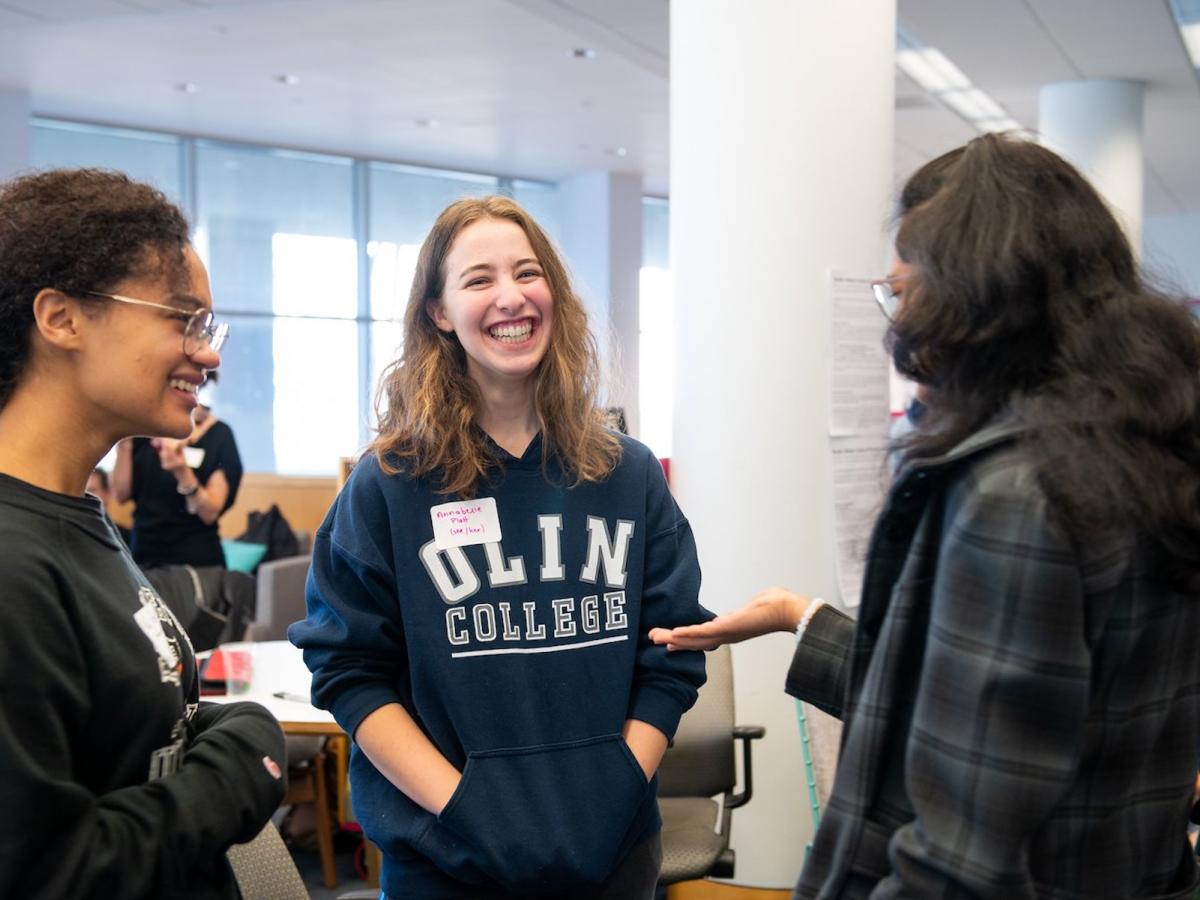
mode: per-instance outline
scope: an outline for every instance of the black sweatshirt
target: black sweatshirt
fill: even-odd
[[[187,638],[135,565],[94,498],[59,495],[0,474],[0,813],[0,898],[237,898],[238,892],[224,852],[231,843],[247,841],[260,830],[283,797],[284,741],[276,721],[257,704],[199,705],[195,662]]]

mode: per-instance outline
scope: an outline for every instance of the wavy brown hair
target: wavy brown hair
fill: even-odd
[[[460,199],[442,211],[420,249],[404,320],[404,339],[401,355],[384,371],[377,396],[378,434],[370,446],[384,471],[392,475],[402,470],[415,477],[434,475],[441,481],[440,492],[469,498],[500,462],[490,439],[475,425],[482,397],[466,368],[466,354],[455,333],[438,330],[427,311],[430,301],[441,301],[445,286],[445,261],[458,235],[469,225],[489,218],[518,224],[528,238],[552,294],[554,314],[548,348],[535,373],[535,408],[542,436],[543,471],[554,458],[571,484],[602,479],[612,471],[620,456],[619,438],[608,428],[607,414],[599,407],[600,371],[596,342],[588,327],[584,304],[573,290],[564,264],[542,229],[518,204],[505,196]]]
[[[1075,168],[1047,149],[1028,141],[988,134],[932,162],[915,175],[903,198],[897,253],[915,267],[887,339],[899,372],[930,386],[929,414],[908,445],[909,458],[937,457],[997,417],[1011,414],[1028,426],[1023,440],[1038,464],[1043,488],[1058,501],[1080,537],[1094,537],[1130,528],[1158,542],[1185,574],[1200,571],[1200,325],[1180,301],[1152,289],[1142,277],[1124,232],[1097,192]]]

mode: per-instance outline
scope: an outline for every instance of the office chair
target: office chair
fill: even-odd
[[[662,818],[663,863],[659,878],[660,886],[705,877],[733,877],[735,864],[734,851],[729,847],[732,810],[749,802],[753,792],[751,741],[764,737],[765,729],[760,726],[735,726],[733,680],[730,650],[726,645],[706,654],[707,679],[693,708],[684,716],[659,769],[659,802]],[[743,766],[743,791],[736,792],[735,745],[741,741]]]
[[[287,625],[304,618],[306,613],[305,598],[305,586],[312,555],[301,555],[282,558],[262,563],[257,570],[257,595],[254,621],[247,626],[246,639],[255,641],[286,640]]]

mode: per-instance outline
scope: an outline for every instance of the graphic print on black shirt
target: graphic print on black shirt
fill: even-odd
[[[178,686],[184,691],[185,701],[183,714],[171,729],[169,744],[152,751],[149,763],[148,779],[160,778],[177,772],[182,754],[186,748],[187,724],[198,707],[198,681],[196,677],[193,649],[189,638],[177,619],[158,594],[147,585],[138,589],[138,600],[141,606],[134,615],[134,619],[155,650],[161,683]]]

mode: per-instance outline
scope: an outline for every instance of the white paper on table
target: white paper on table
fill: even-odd
[[[838,585],[843,606],[847,609],[857,608],[861,598],[861,589],[870,537],[875,522],[881,510],[889,481],[885,460],[888,442],[886,433],[877,435],[830,436],[834,506],[834,518]]]
[[[856,435],[886,432],[889,420],[889,362],[882,344],[888,323],[874,299],[868,278],[854,277],[833,270],[830,276],[831,336],[830,435]]]

